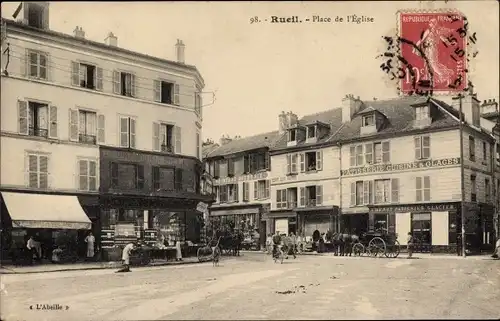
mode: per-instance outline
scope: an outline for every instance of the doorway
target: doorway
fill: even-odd
[[[412,224],[411,228],[414,241],[415,245],[414,252],[427,253],[431,252],[432,246],[432,232],[431,228],[432,224],[431,219],[431,213],[412,213]]]

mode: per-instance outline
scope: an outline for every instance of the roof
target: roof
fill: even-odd
[[[202,155],[203,159],[207,157],[208,157],[209,154],[219,147],[219,145],[215,143],[208,145],[204,145],[202,148]]]
[[[104,43],[99,42],[91,40],[84,38],[78,38],[71,35],[56,31],[36,28],[10,19],[2,18],[1,19],[3,23],[4,21],[9,25],[19,27],[19,28],[36,32],[40,34],[44,34],[53,36],[61,38],[80,43],[86,46],[93,46],[102,49],[108,50],[112,49],[114,51],[121,52],[126,54],[133,55],[159,63],[173,65],[180,68],[190,70],[195,72],[201,81],[201,83],[204,83],[204,80],[196,66],[186,64],[171,60],[160,58],[153,56],[118,47],[111,47]]]
[[[213,157],[224,156],[241,152],[249,151],[254,150],[261,148],[269,148],[274,145],[279,138],[283,135],[276,131],[269,132],[260,134],[236,139],[221,146],[212,151],[209,156],[211,158]]]

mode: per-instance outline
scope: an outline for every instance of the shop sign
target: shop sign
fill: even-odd
[[[456,210],[456,206],[453,204],[423,204],[421,205],[414,205],[394,206],[374,207],[370,208],[370,212],[375,213],[380,213],[401,212],[405,213],[408,212],[422,212],[443,211],[447,211]]]
[[[446,158],[444,159],[428,160],[405,163],[395,164],[380,164],[354,168],[350,168],[346,170],[342,170],[341,173],[342,176],[356,175],[360,174],[371,173],[389,172],[400,171],[418,169],[422,169],[440,167],[453,166],[460,165],[460,158]]]
[[[219,179],[214,180],[214,185],[220,185],[231,184],[239,182],[263,179],[267,178],[268,174],[267,172],[261,172],[261,173],[242,175],[235,177],[227,177]]]
[[[275,177],[271,179],[271,183],[273,184],[277,183],[281,183],[291,181],[296,181],[297,179],[297,175],[286,175],[288,176],[279,177]]]

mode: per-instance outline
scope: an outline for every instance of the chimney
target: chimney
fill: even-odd
[[[73,32],[74,33],[74,37],[79,38],[85,38],[85,33],[83,29],[81,28],[83,27],[76,26],[76,27]]]
[[[286,128],[294,127],[293,126],[298,124],[298,116],[292,112],[290,111],[288,112],[287,112],[285,116],[286,118]]]
[[[281,134],[285,133],[288,127],[287,124],[287,117],[284,111],[282,111],[280,115],[279,113],[278,119],[279,117],[279,133]]]
[[[175,46],[176,48],[176,54],[177,62],[184,64],[185,62],[185,46],[181,39],[177,39],[177,42]]]
[[[105,43],[109,46],[117,47],[117,37],[111,32],[110,31],[108,35],[105,39]]]
[[[232,140],[228,135],[227,137],[223,135],[220,139],[220,144],[221,146],[226,144],[232,141]]]
[[[351,94],[345,96],[342,100],[342,122],[345,123],[351,121],[354,114],[358,112],[361,108],[363,104],[363,102],[358,98],[360,97],[356,98]]]
[[[488,114],[495,113],[499,112],[498,107],[498,101],[497,103],[495,99],[487,99],[489,100],[484,100],[484,101],[480,108],[481,108],[481,116]]]
[[[477,99],[477,94],[474,93],[472,89],[465,93],[462,99],[462,110],[465,123],[466,122],[477,127],[481,126],[480,125],[480,121],[481,109],[480,100]],[[460,106],[459,108],[460,100],[458,96],[452,98],[452,105],[455,110],[459,112]]]

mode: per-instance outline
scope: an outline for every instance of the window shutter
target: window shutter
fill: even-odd
[[[247,183],[245,182],[244,181],[242,185],[243,191],[243,200],[244,202],[248,201],[247,198]]]
[[[95,161],[89,161],[89,190],[96,191],[97,189],[97,162]]]
[[[382,158],[383,162],[390,162],[390,142],[387,141],[382,143]]]
[[[57,121],[57,107],[55,106],[50,106],[49,111],[49,117],[50,121],[49,126],[49,137],[52,138],[56,138],[58,137],[58,133],[57,128],[58,130]]]
[[[287,162],[287,174],[291,174],[291,156],[289,153],[287,156],[286,154]]]
[[[183,169],[181,168],[176,168],[175,171],[175,175],[174,179],[176,187],[176,190],[181,191],[182,191],[183,187]]]
[[[424,136],[422,139],[422,154],[423,158],[429,158],[430,156],[430,136]]]
[[[180,88],[179,84],[174,84],[174,103],[175,105],[179,105],[179,94]]]
[[[114,188],[118,186],[118,164],[116,163],[112,163],[110,164],[111,178],[111,188]]]
[[[73,86],[80,86],[80,64],[77,62],[72,61],[71,63],[72,69],[72,78],[71,76]]]
[[[270,180],[265,180],[265,197],[266,199],[270,198]]]
[[[99,67],[96,67],[95,70],[96,85],[96,89],[102,91],[103,89],[103,69]]]
[[[136,120],[132,118],[130,118],[130,148],[136,148]]]
[[[180,154],[181,152],[181,127],[177,126],[175,126],[175,152],[176,154]]]
[[[300,206],[305,206],[305,189],[304,187],[300,187]]]
[[[28,135],[29,131],[28,130],[28,103],[25,101],[18,100],[18,107],[19,127],[19,133],[21,134]]]
[[[152,169],[153,183],[153,187],[155,191],[161,190],[160,189],[160,168],[156,166],[153,166]]]
[[[417,202],[421,202],[422,200],[422,178],[420,177],[416,177],[416,200]]]
[[[398,203],[399,201],[399,179],[397,178],[393,178],[391,181],[391,202],[394,203]]]
[[[97,142],[101,144],[104,144],[105,142],[105,116],[101,114],[100,113],[97,117]]]
[[[421,138],[419,137],[415,137],[414,139],[415,157],[416,160],[420,160],[422,157],[421,140]]]
[[[154,96],[154,101],[159,102],[161,102],[161,81],[157,80],[154,80],[153,86]]]
[[[69,139],[72,141],[78,141],[79,127],[79,114],[78,110],[73,109],[69,109]]]
[[[152,136],[153,142],[153,150],[156,151],[160,151],[160,124],[157,122],[153,122],[153,138]]]
[[[351,146],[350,149],[350,167],[355,167],[356,165],[356,157],[355,146]]]
[[[130,93],[132,97],[135,97],[136,95],[136,79],[134,74],[130,74]]]
[[[28,155],[28,162],[27,166],[28,178],[27,182],[29,187],[34,187],[34,188],[38,187],[38,157],[35,155]]]
[[[121,77],[120,72],[116,71],[113,71],[113,92],[116,94],[120,95],[121,93]]]
[[[373,162],[373,144],[369,143],[370,144],[365,144],[365,158],[366,164],[372,164]]]
[[[120,147],[129,147],[129,139],[128,141],[129,135],[129,119],[126,117],[121,117],[120,120]]]
[[[20,66],[21,70],[21,75],[23,76],[27,76],[29,73],[29,51],[27,48],[24,53],[25,54],[21,53],[22,58],[20,56],[21,60]],[[24,58],[24,61],[22,61],[23,60]]]
[[[370,203],[369,185],[369,181],[364,181],[363,184],[363,204],[367,205],[368,204]]]
[[[39,157],[38,155],[39,165],[39,187],[42,188],[48,188],[48,174],[49,176],[48,169],[48,157],[46,156],[40,155]]]
[[[79,189],[85,191],[89,189],[88,178],[89,175],[88,162],[87,160],[79,160]]]
[[[137,186],[136,184],[137,189],[141,190],[144,189],[144,166],[142,165],[137,165]]]
[[[316,154],[316,170],[322,170],[322,151],[317,151]]]
[[[375,198],[374,191],[374,181],[370,180],[369,183],[369,204],[373,204],[374,202],[374,196]]]
[[[431,186],[430,181],[430,176],[424,176],[423,181],[423,200],[426,201],[430,201],[430,190]]]
[[[264,156],[265,157],[264,160],[265,164],[264,162],[265,169],[269,171],[270,169],[270,157],[268,152],[266,152]]]
[[[248,173],[250,172],[249,163],[249,155],[245,155],[243,159],[244,159],[244,173]]]
[[[316,188],[316,206],[322,205],[323,194],[322,185],[317,185]]]
[[[351,207],[357,206],[356,205],[356,184],[357,183],[353,182],[351,184]]]
[[[252,172],[255,166],[254,165],[254,158],[252,154],[251,154],[249,155],[248,156],[249,168],[249,172]]]
[[[234,184],[234,200],[237,202],[239,202],[239,184]]]
[[[300,159],[300,170],[301,172],[305,172],[305,154],[303,153],[299,153]]]

